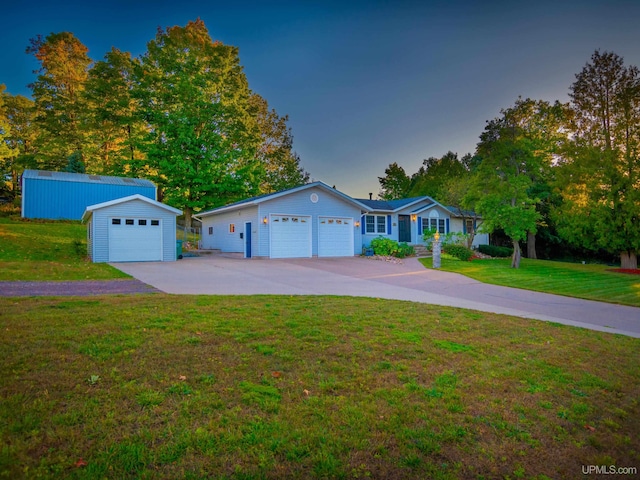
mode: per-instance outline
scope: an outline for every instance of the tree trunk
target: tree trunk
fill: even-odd
[[[191,208],[187,207],[185,207],[183,211],[185,227],[187,228],[191,228],[192,224],[192,212]]]
[[[620,253],[621,261],[621,268],[626,269],[638,269],[637,258],[637,252],[633,251],[624,251]]]
[[[511,268],[519,268],[520,265],[521,253],[519,242],[515,240],[513,240],[513,246],[514,250],[512,258]]]
[[[531,259],[537,259],[536,248],[536,234],[530,231],[528,232],[527,233],[527,257]]]

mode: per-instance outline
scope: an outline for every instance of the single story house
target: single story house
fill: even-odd
[[[427,196],[417,197],[387,201],[367,199],[356,199],[361,203],[365,205],[368,210],[364,216],[362,222],[363,246],[369,246],[371,240],[379,236],[383,236],[399,242],[405,242],[411,244],[423,244],[423,233],[427,230],[437,230],[441,236],[453,232],[468,233],[476,231],[477,225],[472,212],[461,211],[453,207],[444,206],[432,198]],[[488,233],[475,234],[472,246],[489,243]]]
[[[177,256],[176,239],[176,217],[183,212],[139,194],[116,199],[86,207],[82,220],[87,223],[87,242],[88,254],[93,262],[165,261],[175,261]]]
[[[367,209],[364,205],[345,194],[321,182],[315,182],[283,191],[252,198],[195,215],[202,223],[201,246],[205,249],[218,249],[224,252],[241,252],[246,257],[290,258],[320,256],[353,256],[362,252],[362,239],[360,227],[361,215]]]
[[[422,244],[422,231],[426,228],[436,228],[443,234],[453,231],[462,231],[464,227],[461,216],[429,197],[420,197],[389,201],[355,199],[321,182],[314,182],[272,194],[262,195],[194,215],[202,222],[202,249],[213,249],[229,252],[243,253],[245,258],[257,257],[280,258],[359,256],[372,239],[381,236],[412,244]],[[474,244],[489,241],[481,235],[477,235]]]
[[[27,218],[54,219],[80,220],[88,206],[136,194],[155,200],[157,192],[155,184],[151,181],[142,179],[39,170],[25,170],[22,176],[22,217]]]

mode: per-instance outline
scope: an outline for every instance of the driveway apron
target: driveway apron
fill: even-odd
[[[397,263],[375,260],[365,257],[297,259],[276,260],[258,259],[248,260],[221,255],[208,255],[200,257],[187,258],[174,262],[114,263],[114,267],[164,292],[174,294],[239,295],[271,294],[290,295],[333,295],[356,296],[413,301],[431,304],[456,307],[542,320],[640,338],[640,308],[616,305],[481,283],[458,274],[424,268],[416,258],[409,258]]]

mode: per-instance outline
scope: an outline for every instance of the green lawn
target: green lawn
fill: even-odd
[[[640,340],[537,321],[438,306],[365,298],[273,296],[180,296],[146,295],[49,298],[0,298],[0,478],[140,478],[149,479],[180,478],[392,478],[528,478],[537,479],[582,477],[582,465],[640,466]],[[29,280],[117,278],[124,275],[108,266],[86,262],[83,224],[58,222],[29,222],[0,216],[0,280]]]
[[[41,281],[50,280],[72,280],[126,278],[128,275],[106,264],[94,264],[87,260],[86,226],[78,222],[49,222],[24,220],[0,216],[0,281],[31,280]]]
[[[3,360],[0,364],[0,477],[5,478],[432,478],[580,478],[582,465],[640,466],[640,340],[518,318],[405,302],[357,298],[258,296],[250,297],[174,296],[160,294],[81,298],[0,299],[0,338]]]
[[[443,254],[441,270],[462,274],[485,283],[500,285],[599,301],[623,304],[640,307],[640,275],[627,274],[610,271],[611,267],[598,264],[579,264],[551,261],[522,259],[520,269],[510,269],[511,259],[475,259],[469,263]],[[433,259],[419,259],[426,267],[431,268]]]

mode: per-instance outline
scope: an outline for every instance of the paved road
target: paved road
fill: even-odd
[[[261,260],[247,260],[219,255],[212,255],[186,259],[174,262],[117,263],[113,266],[162,291],[175,294],[239,294],[336,295],[359,296],[405,300],[486,311],[549,321],[640,338],[640,308],[609,304],[486,284],[452,273],[426,269],[414,258],[405,259],[400,263],[392,263],[364,257],[319,259]]]
[[[112,280],[89,280],[67,281],[0,281],[0,297],[45,296],[89,296],[105,294],[120,294],[153,293],[158,292],[154,288],[138,280],[122,279],[116,279]]]

